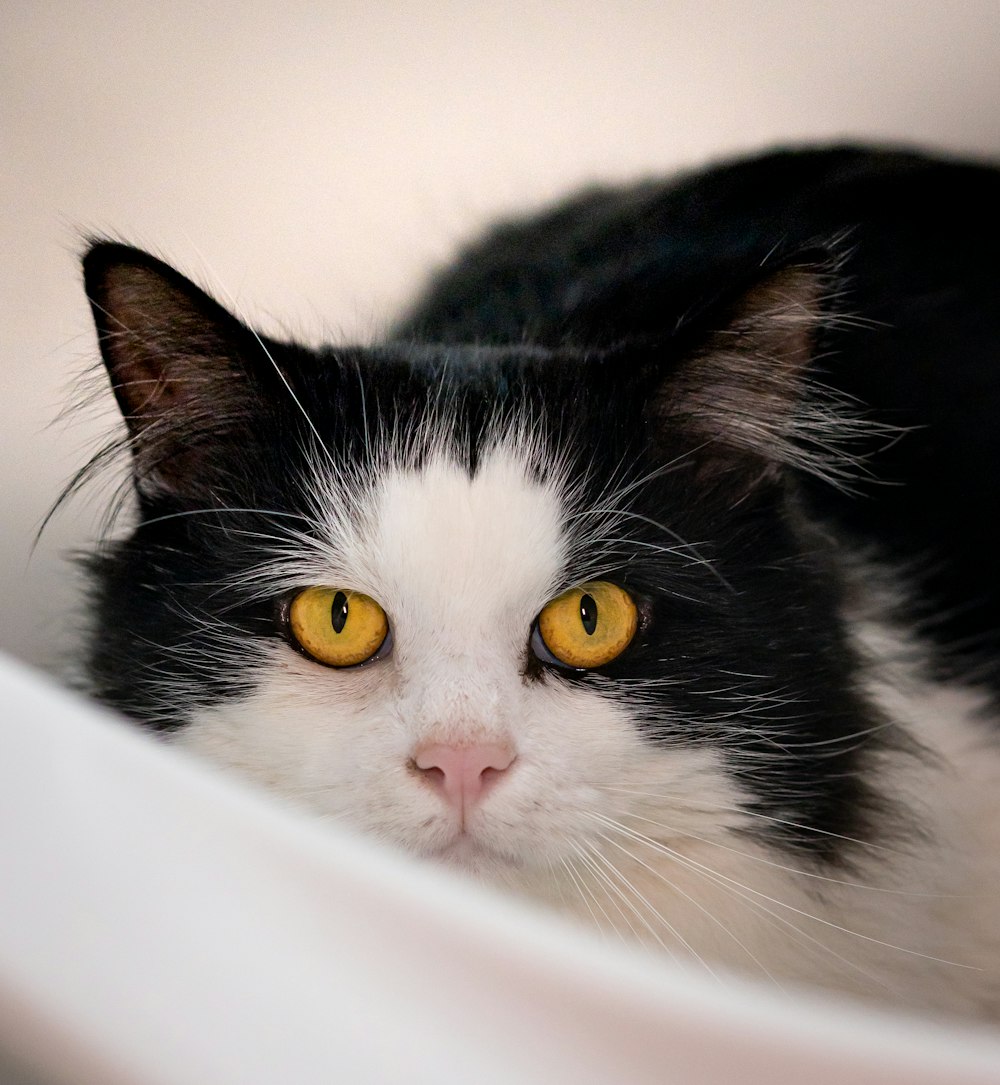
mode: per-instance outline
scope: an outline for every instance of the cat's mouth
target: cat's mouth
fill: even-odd
[[[456,833],[452,839],[445,844],[429,851],[428,857],[450,867],[478,874],[485,874],[501,869],[517,868],[523,865],[519,857],[506,850],[502,851],[491,846],[474,834],[462,829]]]

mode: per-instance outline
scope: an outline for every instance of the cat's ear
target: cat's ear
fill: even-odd
[[[102,356],[121,411],[128,427],[137,483],[141,492],[196,492],[209,482],[205,462],[211,441],[245,423],[253,396],[252,381],[244,363],[253,346],[249,329],[180,273],[145,252],[122,244],[98,243],[89,250],[83,261],[86,290],[96,324]]]
[[[695,458],[706,472],[722,471],[756,479],[772,475],[784,463],[821,475],[830,468],[831,435],[837,421],[828,396],[818,392],[808,372],[818,332],[824,321],[823,303],[830,291],[831,277],[828,265],[807,259],[781,267],[704,316],[708,329],[697,332],[697,345],[672,367],[647,401],[647,415],[666,445],[674,446],[673,434],[683,433],[685,442],[699,450]]]

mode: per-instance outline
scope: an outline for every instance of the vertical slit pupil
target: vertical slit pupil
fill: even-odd
[[[580,614],[583,627],[588,636],[592,636],[596,629],[598,617],[598,610],[596,600],[589,594],[585,594],[581,597],[580,604]]]
[[[344,592],[338,591],[334,596],[331,607],[331,623],[335,633],[340,634],[343,630],[347,620],[349,609],[348,598]]]

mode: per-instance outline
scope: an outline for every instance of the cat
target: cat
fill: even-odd
[[[997,349],[1000,345],[1000,172],[895,149],[838,147],[779,150],[663,180],[587,190],[550,210],[497,225],[438,273],[383,341],[315,349],[262,336],[161,260],[119,242],[94,241],[83,264],[104,363],[128,431],[82,472],[77,484],[121,450],[130,455],[137,523],[91,555],[86,680],[92,695],[168,739],[328,817],[720,975],[730,969],[776,984],[815,984],[896,1005],[996,1020],[1000,1015],[1000,725],[1000,627]]]

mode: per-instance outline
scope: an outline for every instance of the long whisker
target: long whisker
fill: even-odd
[[[548,880],[548,884],[554,886],[558,893],[560,903],[564,911],[571,911],[570,905],[567,899],[563,880],[559,875],[556,866],[556,859],[558,858],[561,866],[565,869],[565,859],[561,856],[554,856],[550,855],[546,857],[546,864],[549,876]]]
[[[719,841],[710,839],[631,812],[628,817],[667,831],[672,835],[694,840],[740,856],[773,868],[816,880],[877,893],[920,898],[943,899],[959,899],[961,895],[957,894],[909,890],[880,886],[834,877],[805,869],[787,865],[754,853],[737,848]]]
[[[586,845],[592,857],[608,871],[609,875],[618,881],[626,893],[630,894],[643,904],[650,914],[663,925],[666,930],[682,945],[692,959],[698,961],[713,977],[721,982],[720,978],[711,967],[680,933],[659,911],[622,871],[599,849],[592,845]],[[642,922],[660,946],[668,952],[672,958],[677,959],[671,947],[665,944],[653,927],[642,916]]]
[[[597,901],[589,887],[585,884],[575,870],[569,858],[561,856],[559,861],[568,875],[591,917],[595,927],[606,941],[609,936],[606,927],[598,919],[591,904],[591,900],[598,907],[605,919],[621,940],[625,940],[623,934],[609,918],[604,910]]]
[[[716,810],[756,819],[782,826],[840,840],[867,849],[899,857],[906,857],[905,853],[881,844],[837,833],[806,824],[751,810],[747,808],[725,804],[714,803],[704,798],[699,798],[699,803],[704,806]],[[642,798],[662,799],[662,794],[630,788],[603,785],[603,790],[620,793]]]
[[[591,816],[618,830],[644,842],[649,846],[681,860],[708,873],[714,878],[720,879],[753,895],[810,920],[858,939],[896,951],[937,963],[973,971],[982,971],[981,967],[950,960],[898,945],[852,930],[827,919],[809,913],[795,906],[779,900],[710,868],[687,856],[682,855],[663,843],[638,833],[603,815],[593,813]]]
[[[819,951],[824,955],[836,959],[850,971],[860,975],[898,997],[899,993],[882,977],[876,976],[855,962],[850,960],[803,929],[792,921],[754,898],[752,889],[724,876],[670,848],[612,821],[610,826],[620,833],[667,855],[683,867],[740,900],[760,918],[786,932],[800,945]],[[803,912],[805,918],[814,918]]]
[[[221,507],[207,507],[170,513],[142,521],[143,527],[174,519],[195,516],[210,516],[216,514],[250,514],[297,519],[309,522],[307,517],[301,514],[284,511],[256,508]]]
[[[617,849],[668,885],[671,889],[691,903],[738,945],[757,966],[781,989],[781,984],[751,950],[719,919],[702,904],[668,878],[611,837],[604,833],[597,833],[598,837]],[[629,882],[629,887],[667,928],[714,976],[715,974],[707,963],[692,948],[689,944],[649,901],[636,890]]]
[[[634,907],[611,880],[594,861],[591,856],[578,845],[573,843],[572,848],[582,865],[593,874],[605,888],[606,899],[614,906],[631,933],[636,942],[641,941],[639,934],[618,902],[619,900],[623,903],[642,921],[642,918]],[[595,903],[611,924],[613,928],[622,934],[620,929],[611,918],[595,896],[591,896]],[[606,892],[610,889],[611,893]]]

